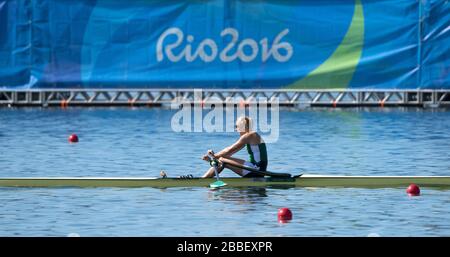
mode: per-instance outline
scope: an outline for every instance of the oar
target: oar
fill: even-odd
[[[241,165],[228,163],[224,163],[224,165],[232,166],[235,167],[243,169],[260,174],[265,176],[276,177],[284,178],[288,178],[292,177],[292,175],[288,173],[278,173],[267,171],[262,171],[249,167]]]
[[[212,158],[212,160],[210,164],[214,167],[215,173],[215,174],[217,181],[214,182],[210,184],[210,187],[213,188],[219,188],[227,185],[227,184],[220,180],[218,168],[218,161],[211,155],[210,154],[210,158]]]

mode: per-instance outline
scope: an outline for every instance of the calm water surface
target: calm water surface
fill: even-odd
[[[386,236],[450,236],[450,190],[422,189],[421,197],[408,197],[402,189],[313,189],[297,188],[287,189],[259,188],[211,190],[207,188],[173,188],[164,190],[151,188],[128,189],[106,188],[92,189],[0,188],[0,236],[63,236],[74,233],[84,236],[332,236],[366,236],[371,233]],[[171,176],[190,174],[200,176],[209,166],[199,159],[208,148],[219,150],[238,138],[232,133],[173,133],[170,124],[174,111],[159,109],[84,109],[70,108],[66,110],[50,109],[0,109],[0,177],[47,176],[158,176],[160,170],[164,170]],[[270,170],[303,173],[358,175],[450,175],[450,110],[394,109],[330,109],[281,111],[280,116],[280,136],[278,142],[268,145]],[[294,219],[288,224],[279,224],[275,216],[279,207],[288,207],[294,212]],[[79,144],[67,144],[67,136],[76,132],[80,138]],[[238,153],[239,157],[245,158],[245,153]],[[226,176],[235,176],[229,171]]]

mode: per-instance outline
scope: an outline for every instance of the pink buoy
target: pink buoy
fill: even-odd
[[[293,215],[292,214],[291,210],[288,208],[280,208],[278,211],[278,220],[281,222],[291,220]]]
[[[70,143],[77,143],[79,140],[77,135],[75,134],[71,134],[73,135],[70,135],[68,139]]]
[[[420,194],[420,188],[415,184],[410,184],[406,190],[407,194],[411,196],[419,196]]]

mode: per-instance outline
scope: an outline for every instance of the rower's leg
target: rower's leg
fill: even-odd
[[[218,159],[221,164],[218,168],[218,172],[221,173],[225,167],[224,168],[225,164],[229,163],[227,164],[241,165],[241,166],[245,164],[245,160],[240,159],[232,157],[222,157]],[[215,177],[215,172],[214,167],[212,167],[201,177],[204,178],[210,178]],[[237,174],[241,176],[243,176],[243,172],[241,168],[236,167],[228,165],[226,167],[226,168],[231,170]]]
[[[245,160],[240,159],[232,157],[223,157],[219,158],[219,161],[223,163],[224,165],[221,166],[226,166],[226,168],[231,170],[237,174],[241,176],[244,176],[243,171],[242,169],[237,167],[231,166],[231,165],[238,165],[242,166],[245,164]],[[230,165],[226,165],[226,164],[232,164]]]
[[[201,177],[204,178],[210,178],[215,177],[215,169],[214,167],[210,167],[206,173]],[[221,173],[221,172],[224,168],[223,165],[220,165],[218,168],[218,172]]]

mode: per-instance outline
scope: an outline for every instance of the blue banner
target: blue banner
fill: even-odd
[[[444,0],[314,0],[298,1],[276,0],[131,0],[127,1],[111,0],[0,0],[0,88],[144,88],[272,88],[374,88],[381,89],[450,88],[450,4]]]

